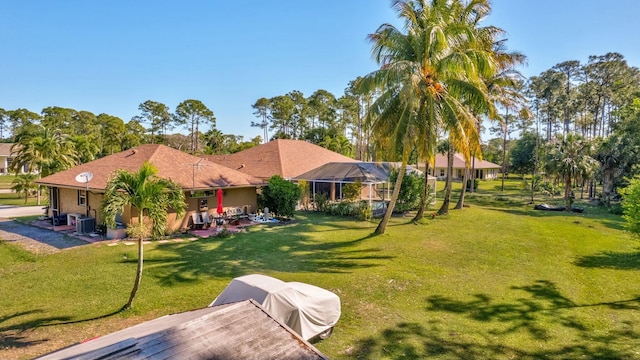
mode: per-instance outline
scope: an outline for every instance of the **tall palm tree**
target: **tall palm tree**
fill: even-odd
[[[573,196],[572,187],[573,181],[578,175],[593,173],[594,169],[601,165],[599,162],[589,155],[593,153],[592,144],[578,135],[570,133],[563,137],[561,135],[551,143],[547,155],[546,167],[548,173],[555,174],[563,178],[565,190],[564,197],[566,210],[570,212],[572,208]]]
[[[368,38],[373,44],[372,53],[381,68],[364,77],[360,83],[362,90],[380,89],[380,95],[372,105],[372,127],[378,142],[385,137],[390,144],[390,157],[401,160],[401,168],[388,209],[375,232],[383,234],[395,204],[410,152],[417,143],[425,158],[433,156],[436,129],[441,126],[460,138],[477,136],[476,131],[464,124],[476,122],[466,104],[488,104],[484,84],[479,80],[484,76],[490,76],[494,69],[490,54],[484,46],[478,23],[488,14],[490,7],[487,0],[474,0],[467,2],[460,0],[447,1],[441,0],[398,0],[393,3],[393,7],[404,22],[406,34],[389,24],[384,24]],[[464,147],[459,151],[468,152],[468,147]]]
[[[157,170],[150,162],[145,162],[137,172],[130,172],[126,170],[118,170],[112,174],[107,184],[104,197],[101,206],[101,210],[107,226],[114,227],[117,215],[122,213],[127,205],[136,209],[138,216],[138,223],[129,225],[128,234],[138,237],[138,258],[136,278],[128,301],[123,309],[131,308],[141,281],[143,266],[143,239],[151,235],[154,239],[165,235],[166,231],[168,208],[174,209],[178,217],[184,213],[186,206],[184,193],[180,186],[171,180],[157,177]]]
[[[28,173],[26,174],[22,174],[17,176],[13,179],[11,188],[15,193],[24,195],[25,199],[25,204],[27,204],[29,195],[31,195],[37,191],[38,187],[35,182],[36,178],[35,174]]]
[[[37,172],[39,178],[70,168],[76,165],[78,161],[74,148],[73,143],[69,140],[68,136],[58,129],[51,129],[37,124],[33,129],[30,128],[16,135],[17,142],[11,147],[11,152],[16,154],[11,166],[11,170],[17,174],[21,169],[25,169],[28,173]],[[40,204],[40,192],[38,189],[38,204]]]

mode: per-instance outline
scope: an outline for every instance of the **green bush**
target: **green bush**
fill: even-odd
[[[395,205],[394,212],[402,213],[408,211],[418,209],[420,202],[420,198],[424,188],[424,175],[418,175],[414,173],[407,173],[404,177],[401,186],[397,201]],[[390,182],[395,183],[399,172],[397,169],[393,169],[390,176]]]
[[[362,201],[359,207],[359,212],[357,218],[358,220],[363,221],[368,221],[372,219],[373,213],[371,207],[369,207],[368,203]]]
[[[617,215],[623,215],[624,213],[622,206],[619,204],[613,204],[609,206],[607,210],[610,214]]]
[[[357,181],[354,183],[345,184],[342,188],[343,195],[346,200],[353,201],[357,200],[360,197],[362,189],[362,183],[359,181]]]
[[[477,190],[479,186],[480,182],[480,179],[476,178],[473,179],[474,183],[474,190]],[[466,190],[469,191],[471,190],[471,179],[468,179],[466,185]]]
[[[316,211],[321,212],[325,212],[327,208],[329,202],[327,196],[324,194],[315,194],[314,198],[314,202]]]
[[[301,190],[297,185],[284,179],[278,175],[274,175],[269,179],[268,186],[263,188],[261,196],[258,197],[258,201],[261,207],[267,207],[279,217],[293,217],[298,199],[300,198]]]
[[[637,237],[640,237],[640,177],[636,176],[630,181],[628,186],[620,190],[620,193],[623,197],[622,203],[623,213],[623,217],[626,221],[626,229]]]

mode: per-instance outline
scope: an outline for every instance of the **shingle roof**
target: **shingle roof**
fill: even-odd
[[[83,184],[78,183],[74,178],[79,174],[86,171],[93,173],[93,177],[89,183],[89,188],[95,190],[104,190],[109,177],[116,169],[124,169],[130,171],[137,171],[145,161],[149,161],[158,168],[158,176],[176,181],[183,189],[202,189],[240,187],[249,187],[259,185],[264,181],[249,175],[163,145],[153,144],[143,145],[118,153],[101,158],[43,178],[37,181],[39,184],[65,187],[84,188]]]
[[[13,143],[0,143],[0,156],[8,156],[12,154],[11,149],[11,147],[15,144]]]
[[[502,167],[501,166],[491,162],[475,158],[474,167],[476,169],[489,169],[494,168],[498,169]],[[435,168],[447,168],[447,155],[440,154],[436,154],[435,159]],[[454,156],[454,163],[453,168],[465,168],[465,163],[464,156],[457,152]]]
[[[334,182],[352,182],[359,181],[363,183],[370,183],[372,184],[389,182],[392,168],[399,168],[399,164],[384,162],[357,162],[341,163],[335,162],[326,164],[293,178],[295,180],[321,181]],[[410,166],[407,166],[406,174],[416,172],[419,174],[422,172]]]
[[[124,358],[133,360],[144,359],[224,359],[228,360],[261,359],[306,360],[321,360],[328,359],[314,347],[297,335],[294,331],[283,325],[273,318],[258,304],[252,300],[245,301],[166,316],[153,320],[46,355],[40,360],[57,359],[117,359]]]
[[[234,154],[224,155],[207,156],[207,159],[219,164],[235,169],[262,179],[267,179],[274,175],[278,175],[286,179],[299,175],[330,162],[355,162],[356,160],[302,140],[294,140],[278,139]]]

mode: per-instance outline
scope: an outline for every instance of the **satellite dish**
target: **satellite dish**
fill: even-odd
[[[75,180],[80,183],[88,183],[93,177],[93,173],[89,171],[85,172],[83,172],[79,174],[75,177]]]

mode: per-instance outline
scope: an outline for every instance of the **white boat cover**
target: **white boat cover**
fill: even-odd
[[[252,274],[233,279],[230,283],[209,306],[221,305],[246,300],[251,298],[259,302],[266,311],[274,318],[290,327],[303,338],[307,340],[335,326],[341,314],[339,297],[330,291],[308,284],[296,282],[286,282],[264,275]]]

